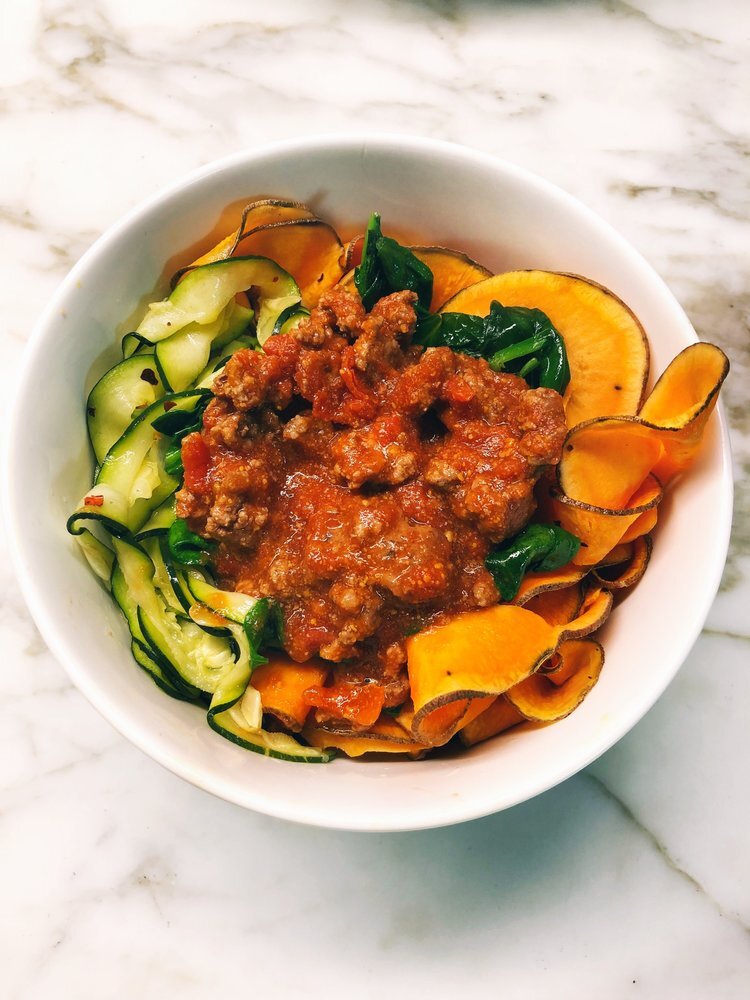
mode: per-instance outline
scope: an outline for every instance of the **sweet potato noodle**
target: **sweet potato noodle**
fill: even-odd
[[[371,220],[364,249],[361,236],[343,246],[334,230],[300,203],[265,198],[246,207],[237,230],[176,276],[170,298],[154,304],[124,346],[126,357],[95,386],[88,403],[90,433],[100,467],[94,484],[68,524],[129,620],[135,658],[169,694],[208,704],[208,722],[221,734],[252,750],[297,760],[328,760],[335,749],[353,757],[375,752],[418,756],[457,737],[468,747],[528,720],[550,723],[573,712],[597,681],[605,651],[591,635],[647,569],[660,500],[670,480],[689,468],[729,366],[720,349],[701,342],[680,353],[647,396],[649,353],[645,331],[628,307],[602,286],[577,276],[535,270],[494,275],[460,252],[436,247],[400,248]],[[550,557],[547,532],[571,543]],[[88,530],[96,523],[111,534],[107,545]],[[524,332],[508,340],[513,322]]]

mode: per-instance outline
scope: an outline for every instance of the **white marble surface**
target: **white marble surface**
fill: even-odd
[[[4,0],[0,9],[0,381],[7,400],[32,325],[55,286],[82,251],[123,212],[173,177],[218,156],[271,139],[323,131],[389,130],[451,138],[506,157],[559,183],[604,215],[646,255],[675,291],[702,336],[722,344],[734,369],[726,389],[738,479],[736,521],[729,566],[705,631],[675,682],[639,727],[588,770],[534,801],[486,820],[425,834],[353,835],[296,827],[244,812],[184,784],[128,745],[83,701],[42,643],[17,592],[4,552],[0,564],[0,698],[0,996],[11,998],[198,998],[214,993],[315,997],[411,995],[529,998],[744,998],[750,995],[750,608],[748,218],[750,8],[739,0],[577,0],[522,3],[485,0],[277,0],[272,4],[238,0]]]

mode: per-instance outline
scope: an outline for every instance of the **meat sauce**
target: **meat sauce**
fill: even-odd
[[[334,288],[291,334],[273,336],[261,351],[243,350],[232,356],[216,380],[200,433],[191,434],[183,441],[184,486],[177,496],[177,512],[197,533],[218,542],[214,564],[221,586],[276,600],[283,612],[285,650],[297,662],[320,656],[333,664],[333,686],[309,691],[309,703],[317,707],[318,721],[346,717],[365,725],[364,716],[346,712],[346,703],[368,704],[367,717],[408,698],[405,638],[441,614],[496,604],[499,595],[484,562],[490,546],[519,531],[534,512],[534,485],[543,469],[558,462],[566,429],[561,397],[551,389],[531,389],[517,376],[494,372],[485,361],[440,348],[423,349],[410,343],[416,323],[414,293],[404,291],[382,298],[367,315],[356,294]]]

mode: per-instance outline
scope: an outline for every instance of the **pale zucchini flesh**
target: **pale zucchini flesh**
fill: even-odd
[[[156,344],[154,359],[163,383],[169,391],[182,391],[192,386],[208,363],[212,350],[217,349],[240,336],[248,328],[253,316],[253,311],[232,301],[213,323],[202,325],[192,322],[172,336]]]
[[[165,413],[167,404],[173,409],[192,409],[207,394],[207,390],[189,390],[186,392],[163,397],[141,412],[107,453],[99,469],[93,485],[82,500],[78,508],[68,520],[68,530],[77,535],[87,520],[99,521],[111,534],[121,537],[140,530],[152,514],[179,487],[179,481],[164,469],[164,455],[166,448],[166,438],[153,428],[153,420]]]
[[[257,321],[258,331],[272,330],[278,314],[296,299],[300,299],[299,289],[294,279],[274,262],[264,257],[249,256],[232,258],[207,264],[194,268],[185,275],[167,299],[151,304],[144,319],[135,332],[149,342],[156,343],[172,336],[190,324],[213,324],[238,293],[252,289],[256,294],[259,304]]]
[[[91,391],[86,403],[88,432],[97,462],[101,463],[109,450],[122,435],[140,411],[154,403],[165,392],[157,371],[153,353],[142,353],[121,361],[100,378]]]

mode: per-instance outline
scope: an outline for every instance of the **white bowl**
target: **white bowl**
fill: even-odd
[[[213,227],[226,205],[268,193],[310,202],[324,219],[340,225],[363,224],[372,209],[381,212],[385,225],[418,232],[420,239],[466,250],[494,270],[535,267],[580,273],[607,285],[632,307],[649,333],[655,374],[697,337],[682,310],[658,275],[615,231],[576,200],[543,180],[484,154],[451,144],[393,136],[307,138],[250,151],[210,164],[135,209],[97,241],[68,275],[34,333],[11,418],[6,491],[12,541],[24,595],[45,641],[86,697],[124,736],[176,774],[227,800],[279,817],[334,828],[383,831],[437,827],[492,813],[530,798],[577,772],[623,736],[648,710],[677,671],[697,637],[718,586],[728,544],[732,497],[728,436],[720,411],[711,419],[700,460],[665,502],[651,564],[643,580],[611,617],[603,638],[607,659],[601,680],[581,707],[566,720],[546,728],[504,736],[453,759],[385,762],[338,760],[324,767],[269,760],[236,747],[211,732],[200,709],[168,699],[131,660],[126,625],[111,599],[85,565],[64,523],[90,482],[91,467],[84,420],[84,392],[115,357],[116,334],[146,294],[153,291],[167,261]]]

